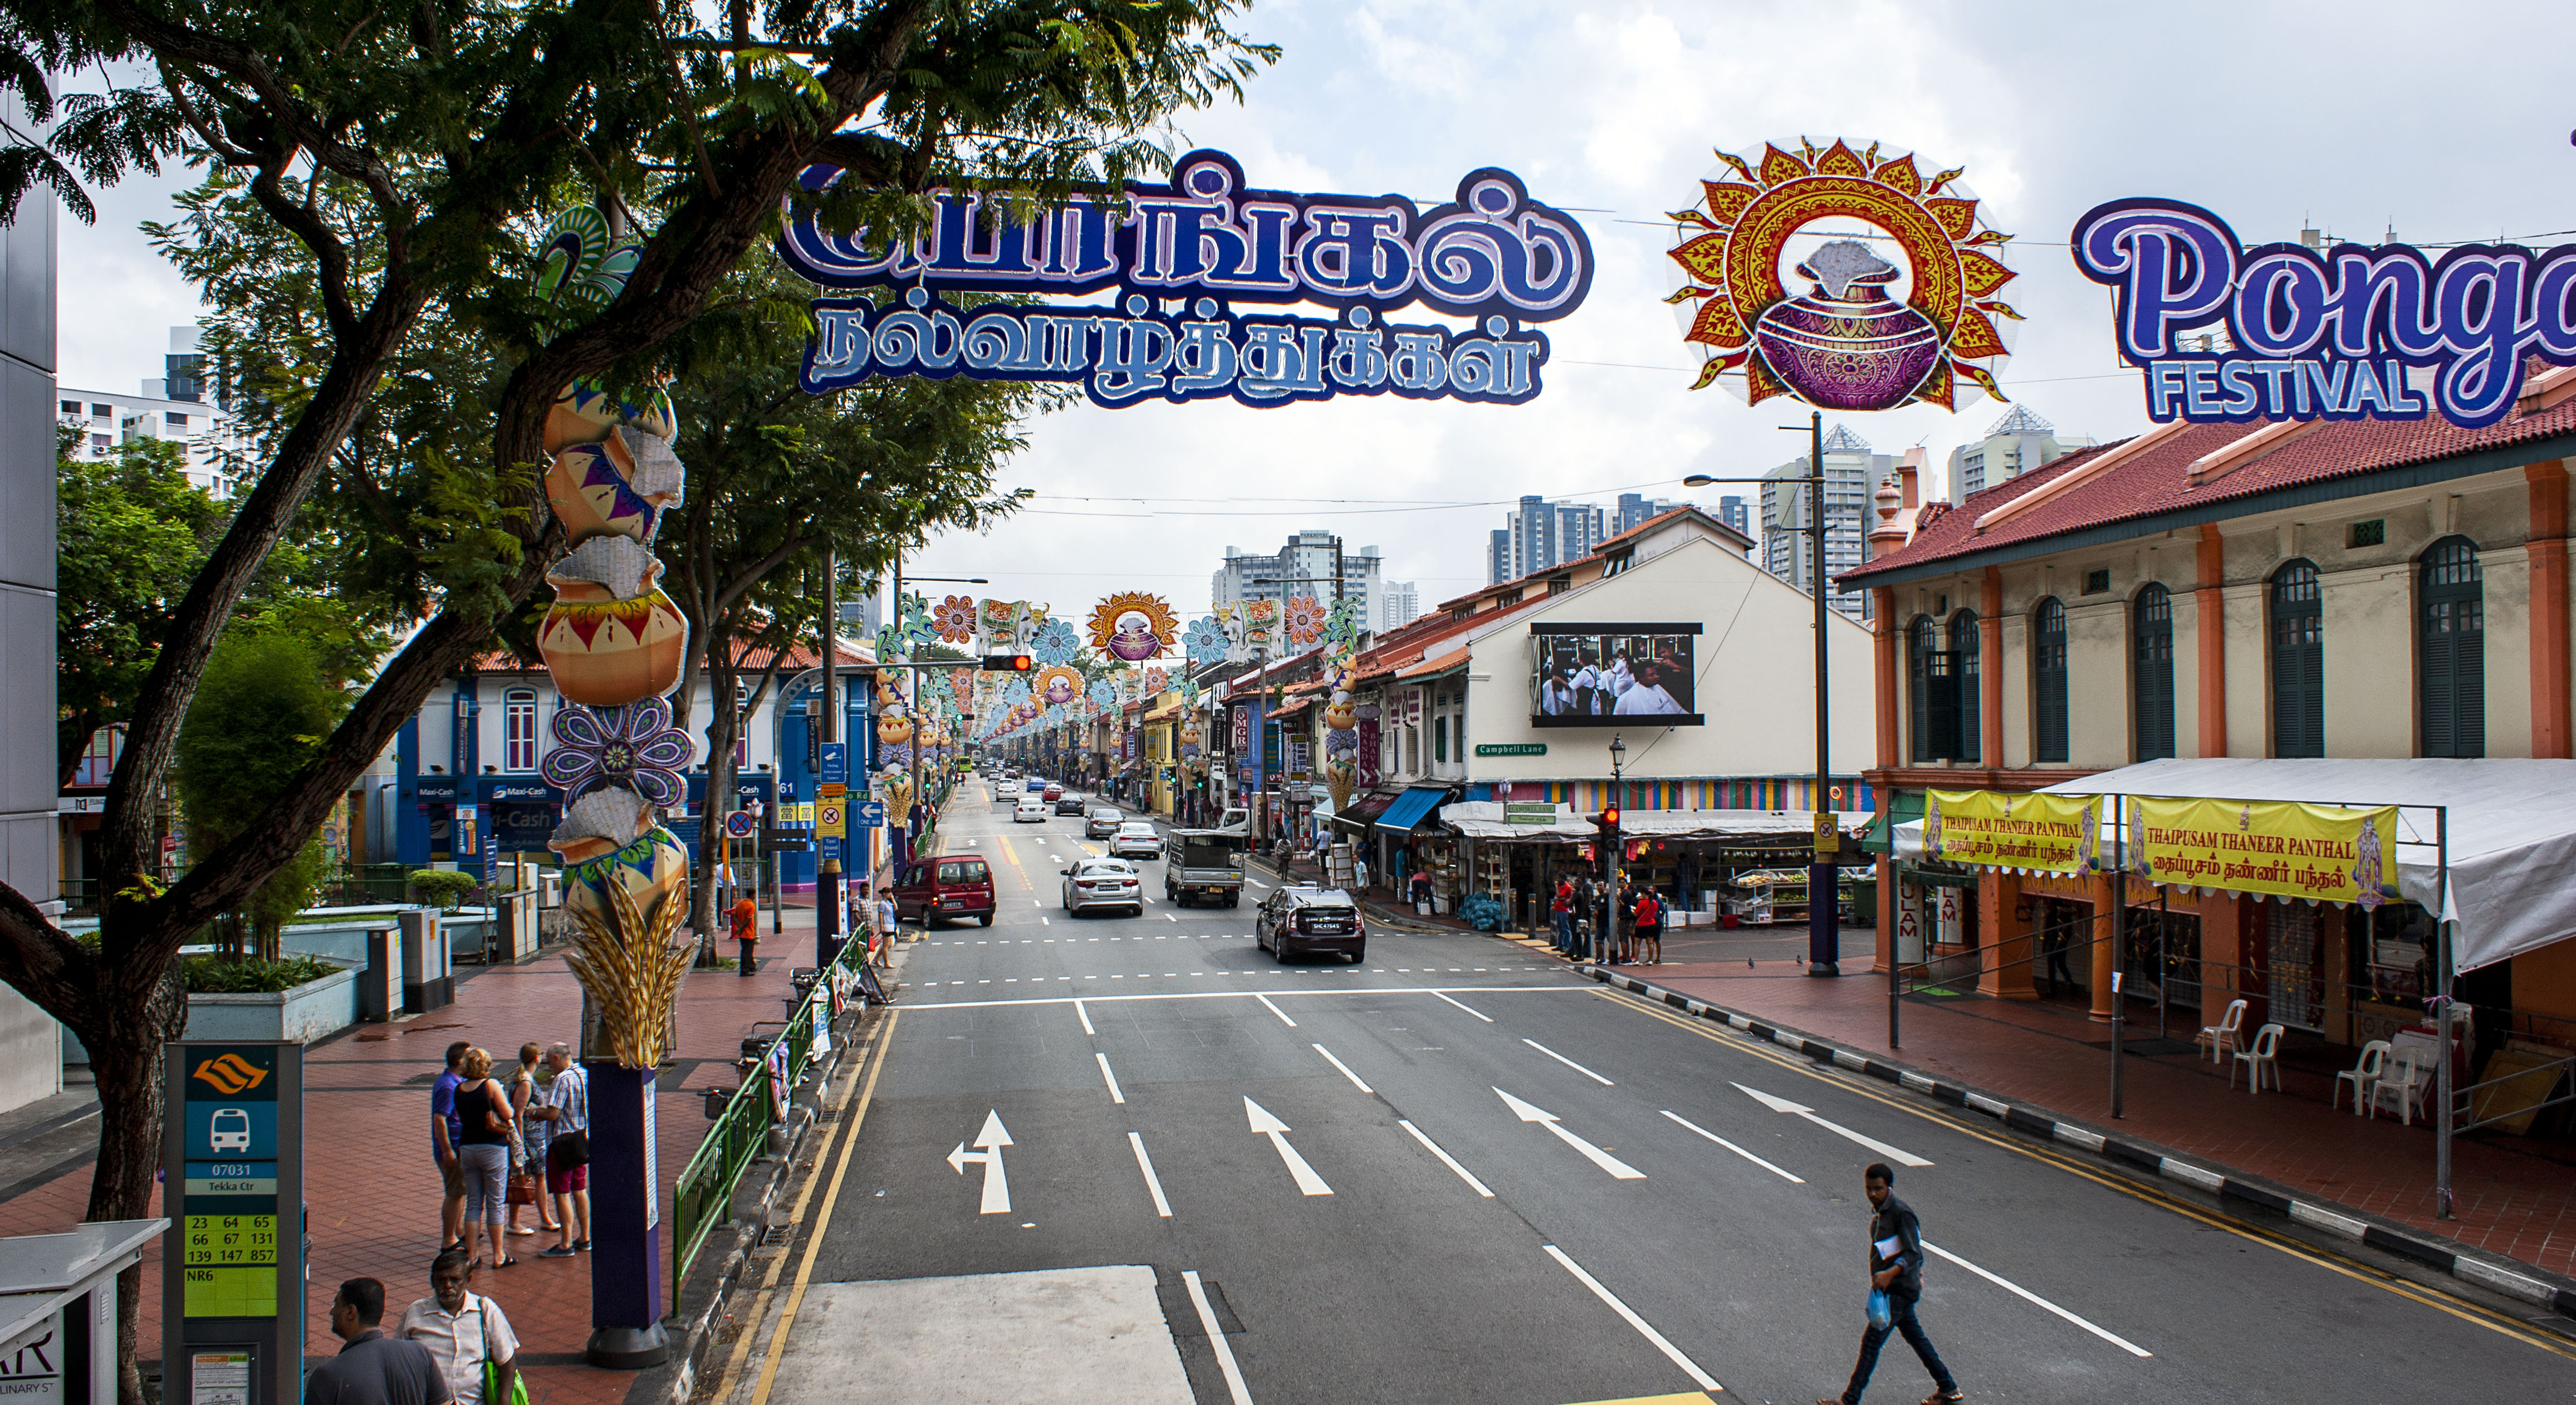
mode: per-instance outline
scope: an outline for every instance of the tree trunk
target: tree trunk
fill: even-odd
[[[707,781],[701,828],[700,859],[692,905],[692,924],[700,934],[702,959],[715,948],[722,919],[716,908],[717,892],[716,873],[725,853],[720,816],[731,808],[736,772],[735,751],[742,717],[733,704],[739,671],[731,637],[710,640],[705,656],[710,689],[710,707],[705,729]]]
[[[156,1173],[160,1168],[166,1091],[160,1077],[163,1044],[184,1034],[188,1006],[175,962],[140,1002],[99,1001],[99,1019],[74,1028],[90,1053],[100,1107],[100,1143],[85,1220],[145,1219],[151,1215]],[[142,1275],[139,1263],[118,1275],[118,1405],[144,1405],[137,1363]],[[164,1206],[179,1233],[177,1201]]]

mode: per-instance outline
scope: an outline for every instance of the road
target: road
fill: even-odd
[[[991,857],[1002,909],[993,926],[938,929],[908,951],[900,1009],[822,1156],[823,1194],[737,1368],[709,1376],[729,1405],[807,1405],[826,1400],[1123,1400],[1189,1402],[1583,1402],[1672,1398],[1803,1402],[1837,1394],[1851,1366],[1865,1294],[1863,1165],[1891,1161],[1934,1249],[1920,1316],[1971,1400],[2342,1402],[2382,1390],[2460,1390],[2513,1401],[2576,1399],[2570,1343],[2510,1316],[2434,1294],[2317,1247],[2246,1229],[2054,1152],[1583,980],[1526,946],[1482,936],[1373,933],[1363,962],[1281,965],[1249,939],[1257,885],[1237,910],[1169,907],[1151,862],[1142,917],[1071,917],[1058,906],[1059,871],[1086,847],[1073,817],[1022,826],[968,789],[951,805],[949,845]],[[1900,1340],[1883,1354],[1872,1400],[1919,1400],[1928,1379]]]

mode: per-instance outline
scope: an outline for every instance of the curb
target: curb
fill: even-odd
[[[1904,1065],[1872,1058],[1630,976],[1588,964],[1575,968],[1596,981],[1646,996],[1696,1017],[1714,1020],[1819,1062],[1830,1063],[1991,1117],[2016,1130],[2093,1153],[2121,1166],[2146,1171],[2229,1201],[2260,1207],[2324,1232],[2403,1257],[2473,1285],[2576,1319],[2576,1285],[2477,1255],[2456,1243],[2376,1221],[2337,1204],[2303,1200],[2271,1184],[2213,1170],[2168,1154],[2152,1146],[2061,1119],[2049,1111],[2017,1105],[1965,1085],[1940,1080]]]

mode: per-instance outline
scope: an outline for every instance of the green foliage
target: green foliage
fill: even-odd
[[[406,876],[406,885],[416,902],[438,908],[443,912],[452,912],[480,885],[474,874],[453,870],[419,869]]]
[[[333,975],[345,968],[313,958],[301,956],[281,959],[243,958],[200,954],[183,958],[182,975],[188,993],[278,993]]]
[[[209,855],[247,830],[328,738],[350,702],[346,691],[326,677],[311,643],[280,630],[251,630],[229,633],[211,657],[179,735],[174,779],[194,854]],[[310,904],[328,875],[329,857],[317,842],[306,842],[295,857],[256,888],[243,909],[264,953],[273,955],[275,934],[284,921]]]
[[[81,431],[59,430],[57,485],[57,764],[66,783],[95,729],[123,719],[155,660],[174,609],[227,517],[226,510],[186,480],[184,448],[176,442],[146,439],[123,444],[107,459],[84,459]]]

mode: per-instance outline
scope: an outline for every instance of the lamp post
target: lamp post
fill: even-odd
[[[1620,906],[1620,881],[1625,839],[1623,831],[1611,835],[1604,920],[1601,926],[1595,960],[1607,963],[1617,952],[1617,924]],[[1624,761],[1627,750],[1620,735],[1615,734],[1608,748],[1613,769],[1612,806],[1624,809]]]

